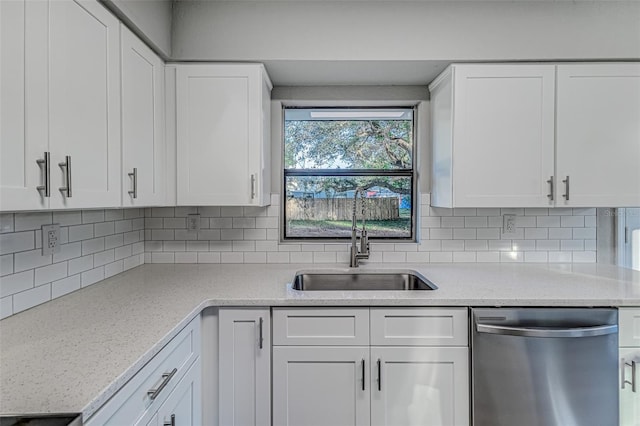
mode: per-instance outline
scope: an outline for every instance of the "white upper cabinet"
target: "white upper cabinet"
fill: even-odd
[[[554,103],[555,65],[453,65],[430,86],[433,118],[433,182],[432,205],[440,207],[547,207],[551,204],[549,179],[554,175]]]
[[[558,66],[557,86],[557,155],[558,205],[584,207],[634,207],[640,205],[640,63],[630,64],[570,64]],[[569,182],[561,182],[568,178]],[[567,185],[569,193],[567,198]]]
[[[38,58],[32,46],[37,40],[33,32],[27,33],[27,8],[33,7],[33,3],[28,3],[24,0],[0,1],[0,210],[33,210],[49,207],[49,200],[44,187],[48,185],[47,164],[35,162],[44,159],[48,148],[48,134],[41,129],[26,129],[26,114],[35,120],[44,118],[36,114],[42,111],[42,105],[29,104],[31,110],[26,111],[26,95],[36,100],[39,91],[44,89],[31,80],[27,86],[27,58],[29,66],[28,70],[33,73],[34,67],[46,65],[45,58]],[[38,186],[44,186],[39,191]]]
[[[49,2],[46,26],[49,30],[48,45],[48,69],[49,143],[53,163],[51,170],[56,193],[51,199],[51,208],[117,207],[121,205],[120,152],[120,48],[119,21],[96,1],[56,1]],[[58,190],[59,186],[68,190]]]
[[[164,61],[129,30],[121,25],[122,94],[122,206],[156,206],[165,204],[166,194],[166,161],[164,109]]]
[[[1,2],[2,59],[1,166],[2,210],[19,210],[106,207],[120,206],[120,42],[119,21],[95,0],[11,1]]]
[[[177,205],[245,205],[264,206],[270,203],[270,148],[269,137],[270,115],[270,93],[272,86],[263,66],[259,64],[210,64],[206,65],[178,65],[176,70],[177,138]]]
[[[452,65],[430,85],[431,96],[433,153],[432,206],[443,207],[628,207],[640,205],[640,64],[520,64]]]

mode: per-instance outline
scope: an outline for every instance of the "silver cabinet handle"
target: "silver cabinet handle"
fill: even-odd
[[[263,319],[264,318],[260,317],[259,322],[259,349],[263,349]]]
[[[632,392],[635,393],[636,391],[636,361],[632,359],[631,363],[627,363],[623,357],[621,364],[621,388],[625,390],[626,384],[630,384],[632,388]],[[626,380],[626,368],[627,366],[631,367],[632,372],[632,376],[631,381]]]
[[[570,177],[568,176],[565,177],[567,178],[562,181],[565,185],[565,194],[563,194],[563,196],[567,201],[571,198],[569,198],[570,180]]]
[[[43,185],[37,186],[36,189],[44,192],[44,197],[50,197],[50,152],[46,151],[45,150],[43,159],[39,159],[35,162],[40,166],[43,166]]]
[[[151,401],[153,401],[160,393],[166,386],[172,378],[176,373],[178,368],[174,368],[170,373],[166,373],[162,374],[162,378],[163,380],[160,385],[156,388],[154,389],[150,389],[147,393]]]
[[[137,168],[133,168],[133,172],[132,173],[128,173],[128,176],[133,179],[132,180],[133,190],[128,191],[128,194],[132,195],[132,196],[135,200],[137,197]]]
[[[66,173],[65,172],[66,178],[66,187],[59,187],[60,192],[65,193],[67,198],[72,198],[72,189],[71,160],[71,156],[66,155],[65,162],[59,163],[59,167],[64,168]]]
[[[378,379],[378,391],[381,391],[382,389],[382,364],[380,359],[377,360]]]
[[[478,333],[482,333],[517,336],[524,337],[557,338],[565,338],[569,337],[573,338],[602,336],[617,333],[618,329],[618,325],[605,325],[586,327],[566,328],[562,329],[551,327],[520,327],[500,326],[476,323],[476,328]]]
[[[361,361],[362,379],[362,391],[365,391],[365,373],[366,375],[365,359],[362,359]]]
[[[251,177],[251,198],[252,200],[256,198],[256,182],[257,178],[255,174],[252,174]]]
[[[175,426],[175,414],[172,414],[169,422],[163,422],[163,426]]]
[[[553,176],[551,176],[549,180],[545,181],[550,185],[550,191],[548,195],[546,196],[550,199],[549,200],[553,201],[554,199],[554,191]]]

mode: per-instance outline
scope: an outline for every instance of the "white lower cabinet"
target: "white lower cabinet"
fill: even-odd
[[[133,425],[157,425],[171,424],[171,413],[176,415],[175,425],[198,425],[201,418],[201,384],[200,351],[201,345],[200,316],[193,320],[169,342],[137,373],[95,413],[83,423],[88,426],[110,425],[114,426]]]
[[[619,346],[620,390],[620,426],[640,426],[640,308],[619,308]]]
[[[316,425],[469,426],[469,378],[468,313],[466,308],[352,308],[357,314],[350,313],[350,309],[312,308],[302,309],[274,308],[273,387],[273,426]],[[343,333],[338,333],[334,326],[337,321],[343,323]],[[331,343],[319,344],[322,340],[317,336],[329,336]],[[347,342],[359,341],[357,347]],[[365,317],[368,327],[361,323]],[[309,342],[304,346],[297,342]]]
[[[371,392],[371,425],[419,425],[424,426],[469,425],[469,395],[468,350],[463,347],[446,348],[442,347],[372,347],[370,369],[372,383]]]
[[[340,425],[345,426],[368,426],[370,422],[370,408],[369,351],[369,347],[273,347],[273,426],[296,426],[300,425],[313,426]]]
[[[640,348],[620,348],[620,380],[621,384],[620,395],[620,426],[640,426]]]
[[[202,424],[200,404],[201,396],[201,371],[200,360],[197,360],[177,385],[163,404],[159,407],[158,411],[147,425],[150,426],[192,426]]]
[[[269,426],[271,421],[271,365],[270,312],[269,308],[254,309],[250,308],[220,308],[219,316],[219,426]]]

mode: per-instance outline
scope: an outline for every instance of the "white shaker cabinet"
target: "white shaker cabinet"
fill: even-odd
[[[129,30],[121,24],[122,101],[122,206],[153,206],[164,205],[166,196],[166,159],[164,109],[164,61]]]
[[[273,387],[273,425],[372,425],[469,426],[469,378],[468,313],[466,308],[274,308]]]
[[[555,66],[531,64],[481,64],[477,65],[452,65],[429,86],[431,93],[433,156],[433,172],[432,205],[439,207],[548,207],[552,202],[549,196],[551,186],[549,181],[554,174],[554,162]]]
[[[557,177],[558,187],[557,205],[579,207],[635,207],[640,205],[640,63],[618,64],[575,64],[557,65]]]
[[[0,186],[2,190],[0,209],[7,210],[116,207],[120,205],[120,40],[118,20],[95,0],[12,1],[1,2],[2,36],[2,56],[1,165]]]
[[[46,119],[45,105],[33,103],[45,88],[33,83],[43,83],[33,79],[34,67],[45,66],[45,56],[38,57],[38,50],[34,48],[40,42],[32,30],[27,32],[27,14],[35,5],[24,0],[0,1],[0,210],[34,210],[49,207],[49,199],[45,191],[45,186],[51,188],[46,171],[45,158],[48,154],[48,140],[46,130],[42,126],[26,128],[26,116],[35,121]],[[31,100],[27,105],[27,97]],[[27,59],[30,66],[26,67]],[[37,160],[43,161],[38,165]]]
[[[120,25],[118,20],[95,0],[50,0],[44,26],[48,31],[48,67],[43,67],[43,72],[48,72],[48,126],[49,144],[53,163],[51,167],[52,187],[51,208],[117,207],[121,205],[120,150]]]
[[[640,308],[619,308],[619,342],[620,394],[620,426],[640,426]]]
[[[157,424],[162,425],[164,421],[170,420],[172,414],[176,414],[178,425],[196,425],[200,423],[202,409],[201,400],[201,366],[200,362],[201,346],[201,318],[197,316],[171,340],[139,371],[101,407],[90,418],[82,420],[86,426],[112,426]]]
[[[177,146],[177,205],[209,205],[262,206],[270,203],[270,94],[272,85],[262,64],[223,64],[189,65],[176,65],[176,124]]]
[[[269,426],[271,419],[271,362],[270,309],[232,308],[221,308],[219,312],[219,424],[226,426]]]
[[[435,426],[452,425],[469,425],[469,401],[468,348],[461,347],[372,347],[370,368],[372,380],[371,401],[371,425],[382,426],[407,425]]]
[[[368,426],[370,422],[370,410],[369,347],[327,347],[275,346],[273,352],[273,424],[280,426],[296,426],[300,425],[313,426],[339,425],[344,426]]]
[[[149,423],[146,423],[150,426],[192,426],[202,424],[201,417],[201,380],[202,382],[200,360],[198,359],[176,386]]]

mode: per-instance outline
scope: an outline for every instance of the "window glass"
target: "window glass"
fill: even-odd
[[[370,238],[391,239],[413,239],[414,135],[413,108],[285,108],[284,137],[284,186],[285,190],[284,239],[323,239],[350,238],[352,225],[353,199],[356,188],[364,189],[365,200],[357,203],[357,217],[360,222],[364,213]]]

